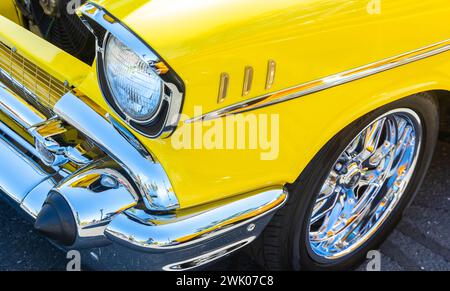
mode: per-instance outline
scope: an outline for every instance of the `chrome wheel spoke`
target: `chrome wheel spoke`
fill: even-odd
[[[317,199],[317,202],[320,202],[326,199],[327,199],[337,191],[341,191],[339,189],[335,189],[339,186],[337,184],[338,175],[333,171],[332,171],[326,180]]]
[[[361,136],[363,141],[363,147],[361,151],[356,158],[357,161],[362,162],[366,160],[373,155],[376,149],[383,131],[383,127],[386,119],[383,118],[376,121],[367,128]]]
[[[338,201],[339,197],[339,192],[335,192],[333,197],[331,200],[330,196],[327,197],[329,198],[325,200],[325,199],[315,205],[311,219],[311,224],[313,224],[322,218],[327,215],[327,213],[331,211],[335,206]]]
[[[381,173],[378,169],[375,169],[371,170],[364,170],[361,178],[358,184],[359,187],[366,186],[368,186],[372,184],[380,184],[382,172]]]
[[[397,143],[396,150],[394,156],[394,161],[399,162],[404,152],[407,148],[409,143],[414,142],[413,131],[413,129],[409,126],[407,127],[405,127],[405,128]]]
[[[395,148],[395,144],[393,144],[389,141],[385,141],[373,154],[370,158],[368,162],[370,166],[378,166],[382,160],[386,158],[390,153],[391,155],[394,148]]]
[[[359,214],[360,213],[365,209],[366,209],[369,204],[374,200],[377,194],[378,194],[381,187],[379,184],[374,183],[370,185],[369,186],[365,192],[358,201],[359,202],[355,205],[355,209],[354,212]]]
[[[340,257],[350,252],[370,237],[386,218],[399,201],[413,172],[420,145],[417,141],[421,134],[420,119],[414,112],[408,109],[404,109],[387,114],[373,122],[365,129],[359,133],[341,154],[326,179],[317,197],[311,214],[309,238],[311,248],[317,255],[332,259]]]

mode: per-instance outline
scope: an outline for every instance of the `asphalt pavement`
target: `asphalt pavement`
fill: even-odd
[[[450,139],[446,137],[438,143],[432,165],[421,189],[414,202],[406,212],[404,218],[380,249],[382,255],[381,260],[381,269],[394,271],[401,270],[450,270]],[[0,270],[65,270],[68,261],[63,253],[38,234],[33,228],[32,224],[16,212],[11,206],[0,200]],[[210,266],[209,270],[252,271],[262,270],[245,252],[239,252],[221,261]],[[367,264],[363,263],[357,270],[365,270]]]

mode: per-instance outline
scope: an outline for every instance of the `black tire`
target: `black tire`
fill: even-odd
[[[432,157],[438,135],[439,123],[438,103],[433,95],[428,93],[421,93],[397,101],[380,108],[362,117],[345,128],[328,142],[320,151],[301,174],[297,181],[288,187],[290,196],[286,205],[277,212],[272,220],[251,250],[256,260],[269,270],[347,270],[364,260],[368,251],[377,249],[398,223],[404,210],[409,204],[417,192],[424,178]],[[316,259],[309,248],[308,237],[309,226],[307,222],[323,182],[338,156],[343,151],[356,135],[375,119],[387,112],[397,108],[410,108],[418,114],[422,123],[422,144],[414,173],[402,197],[390,215],[376,232],[366,241],[351,253],[335,260]]]

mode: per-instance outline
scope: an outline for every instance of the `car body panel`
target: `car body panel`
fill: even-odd
[[[382,0],[381,13],[371,13],[367,8],[368,1],[285,0],[279,1],[247,0],[210,1],[194,0],[105,0],[96,2],[128,26],[144,40],[173,68],[186,84],[186,95],[182,113],[194,118],[196,106],[202,106],[202,112],[206,113],[244,100],[338,73],[439,42],[450,38],[450,26],[442,25],[450,11],[448,0],[433,0],[425,2],[406,0]],[[381,106],[414,93],[432,90],[450,90],[450,51],[359,80],[293,100],[242,114],[277,114],[279,118],[279,154],[274,160],[262,160],[261,155],[266,150],[187,149],[176,149],[171,145],[175,135],[166,139],[150,139],[135,133],[137,138],[142,142],[162,165],[169,176],[182,209],[266,187],[292,183],[315,155],[336,133],[361,116]],[[0,37],[20,46],[31,59],[61,75],[73,70],[78,72],[84,80],[75,82],[78,90],[116,117],[105,101],[98,86],[96,66],[89,70],[78,61],[64,56],[65,68],[54,57],[46,60],[43,56],[50,56],[52,49],[33,38],[27,38],[24,31],[21,35],[13,34],[13,28],[3,29],[2,25]],[[227,100],[217,105],[220,75],[223,71],[230,75],[230,89]],[[268,59],[276,60],[277,66],[275,85],[268,91],[264,90]],[[245,66],[254,67],[253,88],[248,96],[241,97]],[[189,126],[181,121],[178,132]]]
[[[5,17],[18,24],[22,24],[22,22],[20,18],[17,10],[15,6],[13,1],[1,1],[0,4],[0,11],[1,15]]]

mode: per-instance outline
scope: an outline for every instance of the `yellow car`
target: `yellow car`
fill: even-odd
[[[2,196],[16,204],[34,220],[35,228],[65,250],[79,250],[83,264],[99,269],[182,270],[198,268],[248,245],[256,260],[271,270],[334,270],[351,268],[384,240],[416,193],[427,171],[437,138],[440,118],[448,114],[450,83],[450,7],[447,0],[360,0],[356,1],[288,0],[1,0],[0,5],[0,186]]]

